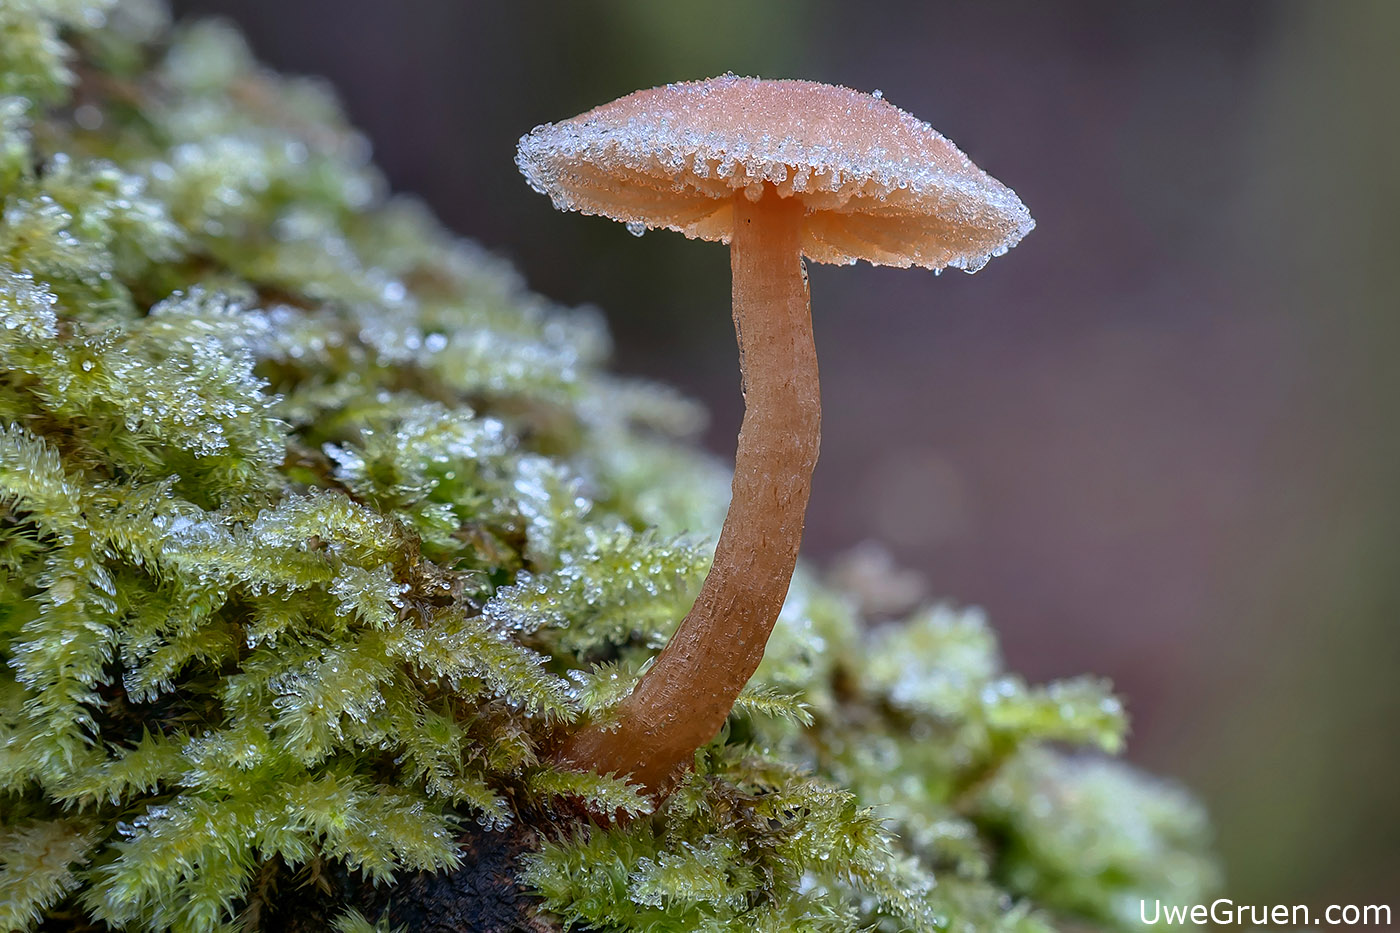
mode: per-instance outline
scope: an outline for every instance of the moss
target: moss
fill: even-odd
[[[277,928],[310,883],[335,929],[388,929],[427,916],[481,917],[484,876],[519,923],[627,930],[1047,929],[1058,923],[1131,927],[1133,897],[1195,901],[1213,881],[1203,817],[1190,797],[1074,747],[1117,751],[1125,728],[1120,705],[1096,680],[1033,688],[1001,670],[993,636],[976,614],[937,607],[868,634],[852,598],[800,573],[758,677],[683,786],[657,810],[623,779],[555,772],[543,753],[561,728],[607,717],[694,596],[725,501],[723,473],[694,446],[700,413],[667,390],[609,374],[607,333],[594,315],[555,307],[527,291],[511,269],[442,230],[420,204],[392,197],[320,84],[280,78],[257,66],[232,28],[207,22],[172,30],[152,3],[28,0],[0,5],[0,802],[0,927],[201,931]],[[579,800],[632,817],[604,827],[577,820]]]

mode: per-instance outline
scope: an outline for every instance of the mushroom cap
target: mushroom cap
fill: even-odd
[[[729,242],[733,223],[732,197],[740,190],[756,200],[766,190],[805,201],[802,253],[816,262],[847,264],[862,259],[881,266],[980,269],[991,256],[1003,254],[1034,227],[1034,220],[1014,192],[980,169],[935,129],[874,94],[802,80],[765,80],[729,75],[639,91],[565,121],[537,127],[519,141],[516,163],[533,188],[551,197],[557,208],[610,217],[634,229],[667,228],[695,238]]]

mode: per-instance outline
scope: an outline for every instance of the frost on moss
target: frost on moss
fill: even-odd
[[[586,719],[605,721],[694,597],[725,502],[724,477],[692,444],[700,413],[667,390],[607,373],[608,338],[596,315],[557,308],[526,291],[510,269],[442,231],[419,204],[392,198],[321,84],[266,73],[227,26],[203,23],[172,31],[149,1],[13,0],[0,5],[0,787],[0,928],[25,930],[58,916],[129,930],[257,929],[270,866],[303,882],[334,868],[387,884],[411,870],[451,870],[465,863],[463,838],[527,821],[539,842],[518,870],[547,922],[599,930],[1046,930],[1059,922],[1129,928],[1137,896],[1193,902],[1212,881],[1204,821],[1192,799],[1098,756],[1121,746],[1123,713],[1104,685],[1090,679],[1034,688],[1001,669],[992,635],[977,614],[934,607],[870,633],[844,594],[800,574],[758,676],[691,776],[659,809],[619,777],[558,773],[541,755],[551,733]],[[392,917],[348,903],[333,913],[337,930],[393,929]],[[580,799],[631,818],[603,828],[568,819]]]

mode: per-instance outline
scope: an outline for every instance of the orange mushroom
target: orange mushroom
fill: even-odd
[[[1016,194],[982,171],[932,127],[874,95],[806,81],[725,77],[639,91],[566,121],[538,127],[520,140],[516,162],[533,188],[551,197],[556,207],[619,219],[634,232],[666,227],[691,237],[726,242],[731,248],[733,315],[739,346],[745,413],[738,441],[731,500],[711,569],[695,603],[657,659],[622,704],[613,728],[589,726],[567,737],[556,756],[561,765],[626,775],[662,795],[723,724],[738,694],[759,664],[794,571],[820,435],[819,385],[804,257],[820,262],[977,269],[1018,242],[1035,224]]]

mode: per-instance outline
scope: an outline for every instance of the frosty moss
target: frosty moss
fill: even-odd
[[[1001,670],[991,633],[974,614],[935,608],[869,634],[846,596],[801,573],[757,677],[681,789],[658,810],[623,779],[557,772],[540,762],[559,729],[607,718],[694,597],[723,508],[725,476],[693,446],[699,413],[668,391],[608,374],[606,333],[594,315],[556,308],[525,290],[513,271],[441,230],[420,205],[386,197],[384,184],[319,83],[283,80],[259,68],[229,27],[200,23],[172,33],[150,3],[27,2],[0,5],[0,783],[0,929],[58,925],[185,931],[276,929],[282,900],[310,881],[338,930],[393,929],[413,906],[403,882],[418,872],[471,872],[488,840],[507,838],[515,884],[539,896],[533,922],[618,930],[1045,929],[1061,921],[1127,928],[1126,897],[1197,901],[1213,876],[1201,813],[1189,797],[1067,746],[1119,747],[1124,725],[1116,701],[1094,680],[1033,688]],[[575,820],[579,797],[631,818],[604,829]],[[390,902],[362,897],[325,879],[377,879]]]

